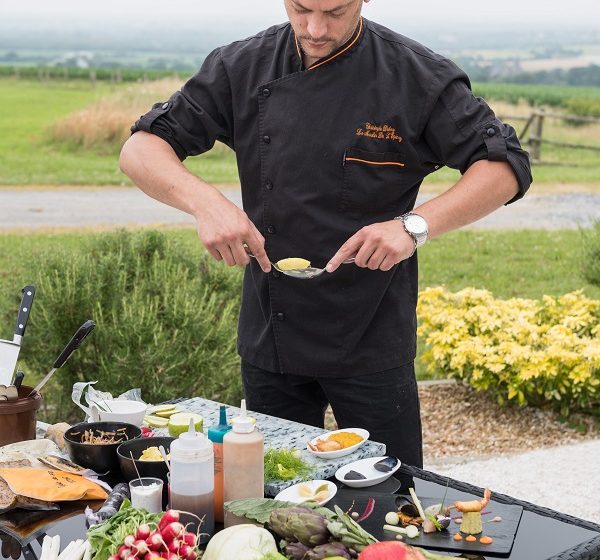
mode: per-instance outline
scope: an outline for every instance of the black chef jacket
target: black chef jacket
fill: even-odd
[[[287,257],[303,257],[322,268],[346,240],[363,226],[391,219],[413,208],[423,177],[445,165],[464,171],[475,161],[485,159],[509,162],[518,180],[520,198],[532,182],[527,153],[521,149],[513,128],[499,121],[483,101],[473,96],[467,76],[454,64],[417,43],[363,18],[353,37],[336,52],[305,70],[293,30],[289,23],[270,28],[252,37],[212,51],[197,74],[166,102],[156,104],[131,129],[150,132],[169,142],[181,160],[210,150],[217,139],[236,151],[244,210],[266,239],[265,249],[272,262]],[[238,332],[238,353],[249,363],[269,371],[327,377],[349,377],[393,368],[414,360],[416,348],[417,255],[384,272],[343,265],[336,271],[305,282],[273,272],[265,274],[253,260],[245,272]]]

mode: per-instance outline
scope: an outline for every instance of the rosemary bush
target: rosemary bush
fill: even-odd
[[[74,382],[98,380],[96,388],[118,394],[134,387],[141,387],[144,400],[154,403],[177,397],[201,396],[223,402],[238,403],[241,395],[238,358],[235,345],[241,274],[215,262],[203,251],[196,253],[161,232],[119,232],[99,235],[81,249],[42,255],[38,263],[35,284],[38,291],[28,330],[27,368],[38,376],[47,371],[62,348],[85,319],[93,319],[97,324],[96,329],[43,391],[50,405],[42,415],[46,421],[81,419],[81,414],[71,401],[71,390]]]

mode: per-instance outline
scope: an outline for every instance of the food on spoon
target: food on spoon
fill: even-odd
[[[463,540],[463,538],[461,534],[460,533],[456,533],[453,537],[453,540],[458,542]]]
[[[484,536],[480,538],[480,543],[487,545],[491,544],[493,543],[493,539],[491,537],[487,536]]]
[[[302,258],[294,257],[279,260],[276,264],[279,269],[284,270],[292,270],[305,269],[310,267],[311,265],[310,261]]]

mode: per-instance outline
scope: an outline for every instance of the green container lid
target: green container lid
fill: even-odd
[[[232,426],[227,423],[227,416],[226,412],[227,408],[225,405],[221,405],[219,415],[219,424],[213,426],[208,429],[208,438],[214,443],[223,443],[223,439],[227,432],[231,430]]]

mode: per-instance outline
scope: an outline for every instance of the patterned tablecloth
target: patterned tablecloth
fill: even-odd
[[[263,433],[265,441],[265,450],[272,448],[296,448],[301,450],[303,460],[315,465],[313,479],[329,479],[342,466],[360,459],[385,455],[385,444],[374,442],[369,440],[352,453],[338,459],[322,459],[314,456],[307,449],[307,442],[316,437],[327,432],[322,429],[262,414],[249,411],[249,415],[256,418],[258,429]],[[205,434],[209,427],[218,423],[219,408],[220,403],[200,398],[177,401],[178,406],[199,414],[203,417],[203,423]],[[283,489],[294,484],[300,480],[272,482],[265,484],[265,495],[273,497]],[[241,413],[238,408],[228,406],[227,416],[229,420]],[[168,435],[167,430],[153,429],[157,433]]]

